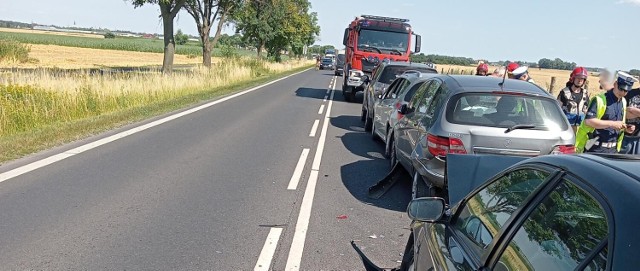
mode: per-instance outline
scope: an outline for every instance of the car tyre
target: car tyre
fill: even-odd
[[[390,165],[392,169],[398,162],[397,157],[396,147],[395,142],[392,137],[390,140],[390,149],[389,153]]]
[[[370,132],[368,131],[372,131],[372,123],[373,121],[372,116],[371,118],[369,112],[367,109],[366,116],[364,126],[365,131]]]
[[[351,102],[351,97],[350,92],[352,92],[353,91],[351,87],[345,87],[342,92],[344,99],[347,102]]]
[[[416,169],[413,176],[412,193],[412,199],[414,199],[424,197],[429,197],[434,195],[435,194],[431,193],[433,189],[430,189],[426,184],[417,170]]]
[[[378,139],[378,137],[376,133],[376,129],[375,122],[372,121],[371,136],[373,141],[377,141]]]

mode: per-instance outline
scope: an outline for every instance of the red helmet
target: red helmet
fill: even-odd
[[[519,64],[515,63],[516,62],[512,62],[507,65],[507,70],[508,72],[512,72],[519,67]]]
[[[576,67],[572,72],[570,76],[570,80],[572,83],[574,79],[577,78],[581,78],[586,79],[588,78],[588,74],[587,70],[583,67]]]
[[[477,70],[478,72],[482,71],[487,72],[489,71],[489,67],[486,63],[482,63],[477,66]]]

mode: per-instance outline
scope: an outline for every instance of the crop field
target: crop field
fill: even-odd
[[[56,45],[61,46],[85,48],[113,50],[143,52],[163,53],[164,47],[163,41],[159,39],[133,38],[127,37],[117,37],[113,39],[109,39],[81,36],[61,35],[57,32],[26,30],[19,32],[14,32],[0,31],[0,39],[13,40],[27,44]],[[176,54],[185,55],[198,56],[202,56],[202,49],[197,42],[190,42],[184,45],[176,45]],[[246,50],[238,50],[239,54],[244,55],[254,53]],[[211,54],[215,56],[220,54],[219,48],[214,48]]]
[[[42,30],[28,29],[10,28],[6,28],[0,27],[0,32],[19,33],[43,34],[55,35],[66,36],[89,37],[90,38],[104,39],[103,35],[87,33],[69,32],[62,32]]]
[[[20,33],[0,32],[0,39],[8,39],[18,41],[22,43],[33,44],[56,45],[62,46],[86,48],[115,50],[128,51],[163,53],[163,41],[158,39],[127,38],[99,39],[86,37],[66,36],[48,34],[30,33]],[[187,44],[188,45],[176,45],[176,54],[193,55],[201,55],[201,47]]]
[[[90,68],[119,67],[132,67],[155,66],[162,65],[163,57],[163,53],[139,52],[82,48],[53,45],[44,45],[36,44],[34,45],[29,45],[31,50],[28,56],[36,61],[24,63],[14,62],[0,62],[0,68],[54,68],[67,69]],[[199,64],[203,61],[201,56],[174,55],[174,64]],[[213,57],[211,62],[216,63],[220,58]]]

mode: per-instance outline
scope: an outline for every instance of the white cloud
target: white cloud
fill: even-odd
[[[631,4],[640,6],[640,0],[620,0],[616,3],[621,4]]]

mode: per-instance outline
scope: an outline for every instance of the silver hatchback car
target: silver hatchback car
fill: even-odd
[[[394,131],[394,142],[391,160],[396,159],[413,175],[413,197],[438,195],[447,189],[444,176],[446,155],[450,153],[506,155],[529,157],[550,154],[575,153],[575,135],[557,102],[549,93],[535,85],[524,81],[508,79],[504,82],[501,78],[473,76],[460,76],[438,75],[430,79],[421,86],[408,104],[401,107],[399,111],[405,116],[396,124]],[[459,165],[461,171],[466,169],[467,165]]]

